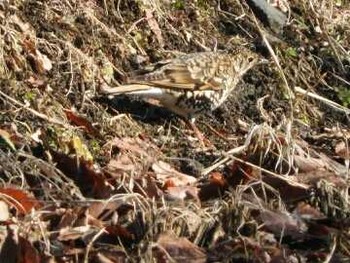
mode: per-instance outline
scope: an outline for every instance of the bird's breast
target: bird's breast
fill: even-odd
[[[185,108],[188,110],[194,112],[192,113],[197,113],[203,111],[210,111],[215,109],[219,106],[221,99],[222,95],[222,91],[220,90],[197,90],[195,91],[187,91],[183,93],[178,97],[176,105],[179,107]]]

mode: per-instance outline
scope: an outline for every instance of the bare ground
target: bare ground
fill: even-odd
[[[288,22],[283,31],[276,33],[258,21],[244,1],[90,1],[28,1],[0,1],[0,138],[0,199],[2,237],[1,262],[5,257],[12,262],[145,262],[167,262],[171,257],[174,261],[195,262],[349,262],[349,140],[350,70],[350,5],[344,1],[288,1]],[[126,81],[128,73],[151,63],[183,53],[220,49],[234,49],[236,45],[244,45],[269,59],[270,64],[257,66],[246,75],[224,106],[214,112],[198,117],[197,124],[214,147],[205,150],[182,119],[165,110],[134,98],[120,97],[111,100],[100,94],[101,87],[118,85]]]

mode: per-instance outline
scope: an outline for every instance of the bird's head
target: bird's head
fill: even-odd
[[[239,73],[240,76],[242,76],[249,70],[260,62],[259,55],[255,53],[250,50],[246,49],[242,49],[236,55],[235,62],[236,60],[235,67],[235,71]]]

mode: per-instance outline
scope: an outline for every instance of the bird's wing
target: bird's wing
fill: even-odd
[[[194,90],[201,90],[212,89],[217,90],[221,88],[222,79],[217,76],[219,66],[222,61],[222,56],[220,56],[215,53],[195,53],[197,54],[186,55],[173,60],[168,61],[154,71],[147,74],[135,76],[129,80],[129,84],[138,84],[171,89]]]

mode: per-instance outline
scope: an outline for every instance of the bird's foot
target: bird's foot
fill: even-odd
[[[207,150],[215,148],[215,147],[208,138],[207,139],[204,135],[198,128],[193,121],[188,121],[188,123],[190,127],[193,131],[195,135],[199,141],[203,149]]]

